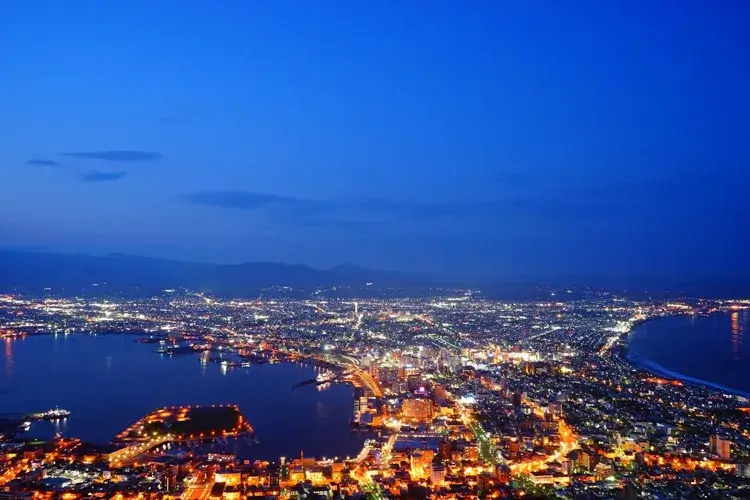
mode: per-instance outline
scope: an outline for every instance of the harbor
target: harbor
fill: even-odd
[[[12,371],[5,380],[7,392],[31,391],[34,399],[0,398],[0,412],[17,419],[24,415],[56,407],[71,411],[70,417],[59,420],[34,421],[29,431],[18,435],[26,439],[51,440],[58,434],[80,438],[83,442],[105,446],[118,434],[157,408],[176,406],[210,406],[217,403],[231,403],[237,405],[261,442],[248,444],[245,438],[227,438],[234,450],[235,441],[239,441],[237,455],[245,459],[278,460],[278,456],[293,456],[303,449],[312,456],[337,455],[355,455],[362,447],[363,437],[350,431],[353,391],[349,384],[331,384],[322,391],[311,385],[290,390],[291,386],[301,381],[316,378],[323,369],[278,354],[276,363],[272,361],[273,353],[245,350],[232,353],[223,348],[192,355],[163,356],[153,352],[159,342],[136,342],[137,337],[148,338],[149,334],[135,333],[128,335],[106,335],[100,340],[86,335],[32,336],[8,341],[6,359],[13,358]],[[209,356],[221,354],[227,360],[252,362],[251,366],[230,367],[208,361]],[[92,360],[83,367],[79,360],[85,356]],[[188,451],[188,443],[172,444]]]
[[[0,421],[8,422],[11,421],[27,422],[40,421],[51,421],[60,420],[68,418],[72,413],[68,410],[55,408],[43,412],[23,413],[25,414],[13,413],[0,413]]]
[[[43,412],[28,413],[24,414],[6,413],[0,414],[0,437],[13,437],[28,431],[30,429],[33,422],[44,421],[56,422],[67,419],[71,414],[70,410],[61,409],[57,407]]]

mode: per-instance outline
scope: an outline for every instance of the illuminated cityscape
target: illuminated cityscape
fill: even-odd
[[[35,297],[20,295],[0,296],[0,326],[7,357],[14,342],[31,336],[122,335],[163,356],[191,355],[228,371],[265,363],[307,363],[319,367],[318,376],[299,385],[351,384],[355,389],[350,418],[353,431],[369,433],[357,457],[296,456],[269,461],[246,459],[229,447],[204,448],[201,443],[261,439],[233,401],[218,401],[211,407],[167,407],[154,410],[103,445],[82,442],[77,436],[59,435],[47,442],[23,437],[35,418],[77,418],[64,409],[3,419],[0,446],[0,498],[300,498],[420,498],[443,499],[544,497],[567,498],[669,498],[688,495],[736,498],[750,495],[750,400],[740,395],[649,373],[627,359],[627,336],[636,325],[655,318],[678,315],[697,317],[724,312],[732,313],[733,343],[742,331],[739,314],[750,306],[750,300],[637,300],[603,292],[550,292],[545,300],[492,301],[476,291],[444,289],[418,298],[339,299],[321,289],[306,299],[275,298],[233,299],[185,290],[169,290],[145,299]]]
[[[0,0],[0,500],[511,500],[750,500],[750,0],[653,1],[649,0],[395,0]]]

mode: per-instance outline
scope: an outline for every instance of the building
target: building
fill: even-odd
[[[554,476],[550,471],[546,470],[539,471],[534,471],[529,475],[531,482],[535,485],[546,485],[554,483]]]
[[[220,483],[224,483],[228,486],[236,486],[241,484],[241,472],[238,470],[222,470],[224,469],[216,471],[215,476],[215,482]]]
[[[369,399],[364,390],[360,389],[355,389],[355,395],[353,401],[353,422],[360,422],[363,415],[369,412],[370,408],[369,403]]]
[[[497,464],[495,467],[495,477],[498,482],[502,484],[509,484],[511,479],[511,470],[507,465],[503,464]]]
[[[467,460],[474,461],[479,460],[479,448],[475,445],[466,445],[463,450],[463,458]]]
[[[434,486],[441,486],[444,484],[446,473],[446,469],[442,462],[436,459],[431,462],[430,476],[430,480]]]
[[[589,471],[592,467],[592,458],[590,454],[583,450],[573,450],[566,455],[566,460],[563,465],[563,469],[566,473],[570,473],[575,470],[580,470]]]
[[[215,482],[211,489],[209,498],[214,498],[219,499],[223,498],[225,491],[226,487],[226,483]]]
[[[548,406],[548,412],[547,412],[550,417],[554,419],[558,419],[562,418],[562,404],[557,402],[550,402]]]
[[[750,463],[744,462],[737,464],[737,475],[741,477],[746,479],[750,479]]]
[[[438,449],[438,453],[441,459],[446,460],[450,460],[452,453],[452,445],[450,441],[446,439],[440,441]]]
[[[433,414],[433,405],[431,400],[424,398],[413,398],[403,400],[401,412],[403,419],[410,422],[426,423],[432,420]]]
[[[417,391],[421,388],[424,389],[424,383],[420,374],[411,374],[407,376],[407,390],[411,392]]]
[[[389,386],[393,384],[398,382],[399,375],[399,371],[398,367],[384,366],[378,366],[378,381],[385,385]]]
[[[434,453],[430,450],[418,450],[410,455],[410,476],[412,480],[417,480],[429,478],[431,475],[431,463],[434,457]]]
[[[710,435],[710,448],[712,453],[720,458],[724,460],[729,460],[731,456],[731,441],[723,438],[717,435]]]

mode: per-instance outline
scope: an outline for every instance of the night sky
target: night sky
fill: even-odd
[[[744,0],[586,1],[386,1],[26,0],[0,3],[0,246],[98,254],[114,252],[205,262],[277,261],[325,267],[347,262],[376,268],[493,276],[594,275],[750,276],[750,196],[750,3]]]

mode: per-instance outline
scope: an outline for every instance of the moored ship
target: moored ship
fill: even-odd
[[[70,416],[71,412],[68,410],[57,408],[51,409],[45,412],[35,413],[26,415],[26,418],[34,420],[59,420],[64,419]]]
[[[171,355],[180,354],[191,354],[205,351],[210,349],[210,346],[196,344],[194,345],[176,345],[164,346],[157,348],[154,352]]]

